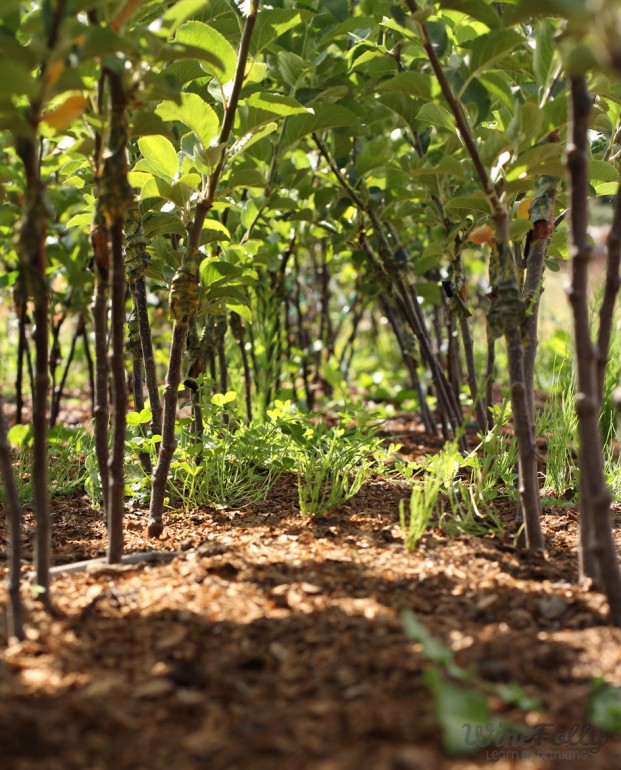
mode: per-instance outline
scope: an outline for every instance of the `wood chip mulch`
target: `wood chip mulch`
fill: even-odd
[[[405,485],[376,480],[331,515],[305,521],[298,512],[295,482],[282,478],[266,501],[240,511],[206,509],[169,515],[163,537],[156,543],[144,537],[146,511],[127,512],[126,552],[172,551],[173,559],[108,566],[96,561],[81,572],[59,572],[53,583],[54,616],[49,616],[24,587],[28,616],[27,640],[7,646],[5,623],[0,628],[0,767],[4,770],[439,770],[494,766],[500,768],[621,768],[621,740],[610,735],[601,751],[584,754],[569,744],[495,756],[491,746],[468,758],[445,755],[423,672],[430,666],[421,646],[405,634],[400,613],[411,609],[432,635],[452,649],[460,667],[472,666],[480,682],[513,682],[541,702],[541,710],[524,713],[494,701],[495,718],[533,726],[548,724],[556,736],[588,723],[585,710],[595,676],[621,688],[621,630],[607,626],[605,598],[576,584],[576,511],[562,507],[548,509],[542,519],[548,545],[547,560],[534,560],[514,546],[512,538],[450,537],[433,528],[412,554],[405,551],[399,524],[399,501],[409,497]],[[103,556],[106,526],[82,494],[52,501],[55,565]],[[33,523],[28,512],[23,543],[31,559]],[[407,452],[415,456],[417,441],[410,440]],[[1,589],[0,606],[6,612],[6,593]],[[509,524],[513,512],[500,512]]]

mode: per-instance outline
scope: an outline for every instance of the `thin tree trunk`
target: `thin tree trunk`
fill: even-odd
[[[486,362],[485,385],[486,389],[487,419],[487,430],[493,430],[495,423],[492,411],[493,401],[493,388],[495,380],[495,339],[487,327],[487,353]]]
[[[527,547],[533,551],[543,552],[545,545],[541,528],[541,501],[539,491],[536,446],[530,415],[529,401],[527,396],[523,360],[522,337],[518,326],[511,326],[505,333],[511,388],[514,430],[517,438],[519,457],[519,493],[522,513],[525,523]]]
[[[129,317],[128,324],[127,350],[131,353],[132,359],[132,376],[134,409],[137,412],[141,412],[145,407],[143,388],[143,359],[139,327],[134,305],[133,310]],[[150,476],[152,469],[151,459],[148,452],[143,451],[139,453],[139,459],[142,467],[145,473]],[[141,436],[145,437],[145,427],[141,422],[140,427]]]
[[[107,510],[108,536],[107,558],[109,563],[119,563],[123,553],[124,479],[124,460],[127,408],[126,374],[124,357],[125,347],[125,325],[126,321],[125,300],[126,289],[123,247],[125,218],[132,199],[132,192],[127,179],[127,163],[126,150],[128,135],[127,101],[121,77],[111,70],[106,70],[110,93],[110,138],[101,181],[102,203],[109,228],[111,253],[111,351],[110,368],[112,380],[112,420],[113,428],[112,451],[108,466],[108,506]]]
[[[14,637],[21,641],[25,638],[24,629],[24,613],[20,593],[21,545],[21,532],[22,510],[12,466],[10,449],[7,438],[7,429],[4,414],[4,407],[2,394],[0,392],[0,475],[4,482],[6,517],[8,532],[8,564],[7,587],[9,598],[9,610],[7,616],[9,637]]]
[[[421,413],[421,418],[426,431],[431,435],[436,436],[438,435],[436,424],[430,409],[418,375],[416,363],[413,353],[409,349],[395,312],[391,307],[387,300],[383,298],[381,303],[383,311],[392,327],[408,373],[411,387],[417,391]],[[414,338],[410,333],[411,347],[415,344]]]
[[[603,400],[604,390],[605,374],[608,361],[611,336],[615,312],[615,306],[621,283],[620,271],[621,253],[621,181],[615,198],[613,219],[607,243],[607,265],[604,292],[599,314],[597,377],[597,384],[600,406]]]
[[[148,527],[148,533],[150,537],[159,537],[163,531],[162,516],[168,473],[177,444],[175,433],[176,410],[178,394],[178,388],[181,381],[181,368],[187,332],[187,324],[174,323],[168,368],[163,396],[163,413],[162,440],[158,460],[153,472],[149,522]]]
[[[62,326],[67,316],[66,312],[63,312],[57,322],[52,322],[51,327],[51,344],[49,349],[48,364],[50,376],[51,405],[50,414],[50,427],[52,427],[52,420],[54,405],[54,395],[57,390],[56,374],[58,369],[59,364],[62,359],[59,337]]]
[[[146,273],[151,261],[147,248],[139,205],[133,195],[125,224],[125,266],[137,319],[150,408],[152,415],[151,426],[153,435],[161,435],[162,419],[162,409],[159,394],[151,330],[149,319],[145,278]]]
[[[84,349],[84,353],[87,364],[89,382],[89,386],[91,397],[91,411],[94,416],[95,402],[95,392],[93,359],[92,358],[88,336],[88,331],[83,314],[82,317],[82,333]]]
[[[314,407],[314,391],[311,384],[310,377],[311,377],[308,365],[308,351],[310,344],[303,312],[301,304],[301,286],[299,278],[299,265],[297,253],[294,256],[294,263],[295,273],[294,280],[295,292],[293,298],[294,306],[296,310],[297,318],[297,326],[298,346],[301,351],[301,370],[306,397],[308,410],[311,411]]]
[[[34,392],[32,366],[26,330],[26,324],[28,319],[26,299],[20,299],[18,308],[19,326],[16,381],[15,385],[16,389],[16,415],[15,420],[16,424],[21,424],[23,420],[23,411],[24,407],[23,394],[23,377],[24,361],[26,358],[29,371],[31,394],[31,399]]]
[[[458,405],[460,401],[461,385],[461,371],[458,342],[456,329],[455,320],[447,306],[445,312],[447,316],[447,322],[446,326],[448,339],[447,364],[448,377],[453,393],[455,399]]]
[[[193,441],[198,444],[202,443],[203,427],[203,421],[198,380],[204,369],[203,358],[201,348],[201,341],[198,335],[196,316],[191,318],[188,326],[186,359],[188,363],[188,373],[184,383],[191,393],[191,401],[193,417]]]
[[[79,316],[76,323],[76,327],[73,334],[68,355],[66,360],[61,379],[56,389],[52,392],[50,422],[50,427],[54,427],[57,421],[60,405],[69,371],[71,365],[74,357],[78,338],[82,335],[82,330],[83,318]]]
[[[24,165],[27,186],[24,216],[20,225],[19,244],[21,267],[28,293],[34,300],[33,319],[34,323],[35,363],[34,389],[32,415],[33,427],[32,473],[36,531],[34,558],[37,584],[41,591],[40,598],[46,605],[50,605],[50,581],[49,574],[51,550],[50,508],[48,479],[47,408],[49,381],[48,358],[48,334],[49,304],[46,271],[47,264],[46,243],[47,222],[49,215],[44,196],[44,186],[40,176],[39,159],[36,145],[31,138],[16,137],[16,150]]]
[[[155,359],[152,340],[151,329],[148,316],[148,309],[145,280],[143,278],[136,281],[133,288],[133,293],[139,326],[147,389],[152,417],[151,427],[153,435],[161,435],[162,425],[162,407],[159,394]]]
[[[246,413],[247,417],[246,422],[248,425],[252,420],[252,398],[251,394],[252,388],[252,376],[249,363],[247,351],[245,345],[245,329],[241,317],[236,312],[231,312],[230,317],[230,326],[233,336],[239,347],[244,374],[244,385]]]
[[[547,222],[544,222],[546,234],[541,238],[533,238],[527,259],[527,267],[525,276],[524,293],[527,316],[525,324],[526,340],[524,352],[524,372],[529,410],[532,416],[533,431],[535,427],[534,381],[536,356],[538,346],[538,313],[539,309],[545,256],[547,248],[548,237],[547,232]]]
[[[91,234],[91,240],[94,258],[95,290],[92,310],[94,329],[95,367],[95,391],[94,426],[95,448],[102,489],[103,507],[104,511],[108,511],[108,431],[109,415],[108,392],[108,362],[107,358],[108,344],[107,314],[108,308],[110,259],[109,238],[100,199],[98,197]]]
[[[556,177],[542,175],[537,178],[530,215],[533,226],[531,243],[526,255],[526,268],[524,281],[523,294],[526,309],[524,365],[527,394],[532,417],[533,430],[535,430],[534,380],[536,356],[538,345],[538,329],[539,311],[546,252],[548,243],[554,227],[554,209],[557,181]]]
[[[462,343],[464,350],[464,356],[466,364],[467,381],[474,407],[476,416],[480,431],[484,432],[487,427],[487,418],[484,407],[482,402],[485,397],[479,388],[475,363],[473,342],[469,322],[467,316],[460,316],[459,319]]]
[[[571,137],[567,155],[571,207],[570,226],[572,249],[572,279],[569,296],[573,313],[577,374],[577,391],[576,402],[580,439],[580,488],[581,522],[580,538],[581,556],[580,562],[581,576],[600,580],[608,599],[612,623],[621,627],[621,578],[610,518],[611,495],[605,481],[603,456],[598,421],[600,404],[597,375],[598,356],[590,336],[588,298],[588,267],[592,253],[587,234],[588,220],[588,133],[592,102],[584,77],[572,77],[571,82],[571,110],[570,121]]]
[[[379,272],[378,279],[382,272],[388,279],[388,290],[393,296],[402,316],[418,341],[422,356],[429,367],[435,389],[440,417],[444,427],[445,440],[449,438],[448,431],[449,425],[454,436],[458,435],[461,423],[461,417],[459,405],[455,403],[450,386],[439,361],[434,352],[430,334],[419,306],[418,299],[414,288],[407,285],[401,277],[387,271],[375,255],[366,238],[362,237],[359,242],[369,256],[371,261]]]
[[[218,361],[219,377],[219,384],[220,392],[226,393],[228,389],[228,380],[227,363],[225,351],[225,337],[227,328],[226,319],[219,318],[216,322],[215,326],[216,344],[216,349]]]
[[[415,288],[404,279],[401,273],[401,261],[409,262],[407,252],[399,242],[395,230],[390,231],[396,244],[394,250],[387,236],[384,227],[371,203],[366,203],[349,182],[317,135],[313,133],[313,138],[319,150],[342,187],[346,190],[359,210],[368,216],[373,225],[379,240],[379,249],[382,259],[376,257],[364,233],[360,233],[359,242],[378,271],[378,276],[384,277],[390,291],[395,298],[403,315],[419,342],[422,353],[430,368],[436,392],[440,412],[448,422],[455,436],[459,435],[462,419],[460,406],[456,400],[433,347],[432,341],[421,310],[419,306]],[[465,443],[462,437],[459,442],[465,448]]]

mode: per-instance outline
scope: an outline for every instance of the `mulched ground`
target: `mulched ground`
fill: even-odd
[[[4,626],[0,628],[0,763],[2,770],[372,770],[427,770],[492,766],[503,768],[621,768],[621,739],[610,737],[601,752],[582,754],[584,747],[544,745],[497,759],[493,746],[470,758],[449,757],[441,750],[441,735],[422,674],[431,664],[404,631],[400,613],[410,609],[432,635],[451,648],[460,666],[473,666],[481,682],[514,682],[541,701],[541,710],[523,714],[491,698],[496,716],[533,727],[547,723],[553,735],[587,724],[585,709],[595,676],[621,687],[621,630],[607,626],[604,597],[575,585],[576,512],[562,507],[547,509],[543,521],[548,546],[547,561],[533,559],[514,547],[512,538],[447,537],[433,529],[411,555],[404,550],[399,523],[399,501],[409,496],[406,487],[384,481],[371,482],[350,502],[328,516],[305,521],[298,512],[296,487],[291,479],[282,479],[265,502],[240,511],[206,509],[169,516],[163,538],[157,543],[144,538],[145,511],[132,511],[126,516],[126,551],[165,550],[178,554],[169,561],[108,566],[94,563],[88,571],[58,574],[52,587],[56,615],[50,618],[24,589],[29,618],[27,640],[7,647]],[[84,495],[53,500],[55,563],[61,565],[103,555],[106,529]],[[412,425],[401,420],[403,451],[411,458],[431,448],[429,440]],[[23,543],[30,552],[33,532],[32,513],[27,513]],[[6,611],[6,594],[0,593],[0,606]],[[509,524],[512,512],[501,512]]]

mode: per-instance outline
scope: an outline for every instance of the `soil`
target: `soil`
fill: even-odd
[[[106,533],[101,515],[83,494],[53,500],[54,561],[60,568],[53,581],[54,614],[49,615],[24,587],[28,617],[27,640],[7,645],[5,623],[0,629],[0,767],[4,770],[416,770],[481,768],[621,768],[621,739],[607,735],[604,747],[589,742],[587,706],[595,677],[621,687],[621,630],[608,625],[605,597],[576,584],[576,510],[562,506],[547,508],[542,520],[548,548],[545,560],[534,558],[514,545],[512,507],[498,510],[509,529],[505,537],[451,537],[437,528],[430,530],[413,553],[405,551],[399,521],[399,501],[408,497],[407,487],[380,479],[367,484],[357,496],[328,516],[307,520],[299,514],[295,481],[283,477],[264,502],[241,510],[204,509],[168,515],[163,537],[157,543],[144,537],[146,511],[132,510],[126,515],[126,552],[165,551],[170,558],[109,566],[97,561],[74,573],[61,566],[104,555]],[[425,672],[442,670],[405,631],[401,614],[411,610],[432,636],[451,649],[458,665],[472,671],[472,677],[456,687],[488,694],[494,725],[501,720],[546,732],[551,740],[511,749],[494,744],[469,757],[450,756],[444,749]],[[391,425],[408,458],[435,447],[414,421],[400,420]],[[525,712],[504,704],[491,688],[511,682],[539,700],[539,708]],[[24,575],[31,569],[32,511],[26,511]],[[0,605],[6,613],[6,594],[2,588]]]

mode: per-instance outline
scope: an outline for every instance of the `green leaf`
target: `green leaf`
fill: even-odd
[[[488,135],[479,147],[479,151],[481,159],[484,165],[491,168],[496,162],[498,158],[505,150],[509,149],[512,145],[511,141],[504,132],[496,131],[489,131]]]
[[[466,755],[478,752],[480,748],[476,743],[466,742],[466,728],[474,729],[484,727],[490,722],[490,712],[486,696],[474,690],[455,685],[448,681],[439,669],[431,668],[424,673],[424,680],[432,693],[434,714],[442,730],[442,744],[445,751],[451,755]]]
[[[148,423],[152,418],[152,414],[151,410],[147,408],[143,408],[139,413],[139,419],[141,424]]]
[[[230,403],[237,399],[237,393],[234,391],[228,391],[225,393],[218,393],[214,394],[211,398],[211,403],[217,406],[221,407],[228,403]]]
[[[416,290],[419,296],[433,305],[437,305],[440,301],[440,287],[437,281],[426,281],[417,281],[416,286]]]
[[[593,682],[593,691],[590,698],[587,709],[589,718],[595,726],[610,734],[617,735],[621,733],[621,688],[608,684],[601,679],[598,679]]]
[[[439,254],[431,254],[426,253],[417,259],[414,265],[414,274],[423,276],[429,270],[440,267],[441,261],[439,258]],[[445,251],[445,249],[441,249],[441,253]]]
[[[474,194],[457,196],[448,200],[444,204],[445,210],[455,210],[462,209],[466,211],[478,211],[488,214],[492,213],[491,208],[487,199],[483,193],[479,194]]]
[[[31,97],[35,97],[39,89],[38,83],[31,75],[28,68],[19,63],[8,60],[2,60],[0,63],[0,98],[22,95]]]
[[[338,104],[317,104],[313,106],[314,114],[298,115],[291,116],[287,121],[287,125],[283,132],[283,148],[289,148],[303,137],[311,133],[332,128],[349,128],[352,132],[359,127],[360,122],[357,116],[350,110]]]
[[[109,26],[104,26],[97,25],[93,26],[89,26],[86,32],[86,36],[80,50],[80,56],[82,60],[98,57],[109,56],[125,50],[129,47],[126,41]]]
[[[500,24],[500,18],[492,6],[483,0],[440,0],[439,7],[443,9],[449,9],[458,11],[477,20],[482,22],[491,29],[497,28]]]
[[[144,136],[156,134],[163,135],[167,132],[167,127],[163,120],[150,110],[144,109],[135,111],[131,114],[129,132],[131,136]]]
[[[512,92],[512,83],[506,72],[491,71],[480,74],[479,80],[491,95],[499,99],[503,106],[512,112],[514,108],[515,98]]]
[[[603,183],[594,184],[594,188],[598,196],[607,196],[616,195],[619,186],[619,182],[601,182]]]
[[[73,216],[69,220],[66,224],[66,228],[79,227],[89,227],[92,223],[93,217],[91,213],[81,213]]]
[[[170,32],[172,32],[187,19],[204,9],[205,5],[205,0],[180,0],[167,9],[162,18],[162,26]]]
[[[217,115],[210,105],[205,102],[198,94],[190,93],[181,93],[181,105],[171,101],[165,101],[158,105],[155,111],[164,121],[179,121],[193,130],[206,149],[218,136],[219,120]]]
[[[391,146],[383,138],[364,143],[360,152],[356,158],[355,166],[357,174],[361,176],[373,169],[386,165],[390,158],[393,151]]]
[[[565,173],[564,166],[562,160],[563,148],[560,143],[547,143],[532,148],[521,154],[507,173],[507,180],[510,181],[524,177],[532,179],[535,175],[548,174],[562,177]]]
[[[589,5],[582,0],[518,0],[513,8],[509,7],[505,17],[505,22],[510,25],[535,16],[544,16],[561,17],[573,21],[579,29],[587,28],[592,20],[592,11]]]
[[[331,42],[337,38],[350,32],[359,32],[360,37],[364,36],[364,32],[370,32],[372,28],[376,25],[375,19],[370,16],[354,16],[346,19],[338,24],[328,26],[321,35],[322,40],[327,38]]]
[[[31,47],[22,46],[13,35],[9,34],[4,30],[0,28],[0,53],[2,56],[2,60],[23,65],[27,71],[33,70],[38,64],[38,58]]]
[[[205,219],[202,230],[208,232],[214,236],[223,236],[221,237],[212,237],[212,240],[231,240],[231,234],[226,226],[217,220],[213,219]]]
[[[464,167],[458,158],[447,156],[440,159],[436,166],[424,165],[428,163],[427,159],[424,157],[419,160],[419,165],[410,171],[411,178],[422,178],[436,176],[452,177],[459,180],[466,180],[467,178]]]
[[[416,72],[410,71],[406,71],[384,81],[378,87],[378,91],[404,93],[410,96],[419,97],[427,100],[432,98],[434,91],[435,81],[432,77]]]
[[[393,92],[390,92],[379,95],[378,101],[385,106],[401,117],[412,131],[417,130],[416,117],[421,105],[420,101],[412,98],[405,94]]]
[[[26,446],[32,441],[32,430],[30,425],[24,424],[16,424],[10,428],[7,434],[7,438],[11,446],[16,447],[21,447]]]
[[[139,149],[152,172],[158,176],[163,178],[169,180],[175,177],[178,171],[179,163],[177,153],[173,145],[165,136],[154,135],[140,138],[138,142]]]
[[[545,264],[551,272],[558,272],[560,271],[560,267],[558,263],[554,260],[549,258],[545,258],[544,262]]]
[[[427,103],[422,106],[417,115],[417,121],[428,124],[436,128],[443,128],[455,133],[455,124],[454,117],[443,107],[434,103]]]
[[[308,17],[308,12],[301,13],[299,10],[275,8],[264,8],[258,14],[251,42],[251,51],[255,56],[267,47],[275,40],[288,31],[300,25],[304,18]]]
[[[257,92],[244,101],[248,106],[265,111],[274,115],[283,116],[288,116],[300,114],[314,114],[313,110],[302,105],[294,98],[277,94],[262,92]]]
[[[152,172],[152,168],[147,164],[146,160],[142,159],[135,165],[133,170],[128,174],[128,180],[131,186],[140,190],[140,199],[144,200],[148,198],[163,198],[170,201],[172,188],[169,179],[157,176]]]
[[[470,72],[472,76],[483,70],[490,69],[500,59],[525,42],[525,38],[514,30],[508,29],[498,29],[480,37],[468,45],[471,49],[469,65]]]
[[[309,70],[310,64],[307,60],[292,52],[288,51],[279,51],[277,58],[279,67],[282,77],[287,84],[295,89],[298,85],[300,80]]]
[[[174,41],[193,46],[199,53],[202,49],[203,54],[200,54],[201,66],[204,70],[215,75],[222,84],[228,83],[234,78],[237,64],[237,54],[233,47],[223,35],[212,27],[200,21],[193,20],[185,23],[179,28]]]
[[[160,212],[149,215],[151,216],[145,218],[144,227],[145,236],[149,239],[154,238],[159,235],[167,235],[174,233],[183,236],[187,235],[187,230],[179,216],[175,214],[166,212]]]
[[[619,172],[616,166],[611,163],[602,160],[592,159],[589,163],[589,181],[593,181],[616,182],[618,185],[619,179]]]
[[[553,38],[553,28],[549,20],[538,22],[536,29],[533,66],[533,70],[539,86],[546,86],[550,77],[556,49]]]
[[[406,40],[408,45],[415,48],[419,48],[421,52],[424,50],[421,45],[416,31],[400,24],[395,19],[385,18],[380,22],[380,27],[390,30],[396,33]],[[430,13],[427,11],[418,11],[418,16],[423,22]],[[417,14],[411,14],[410,18],[416,18]]]
[[[510,238],[513,240],[521,240],[533,227],[533,223],[528,220],[520,219],[515,219],[510,223],[509,230]]]
[[[231,303],[227,303],[228,309],[242,317],[245,320],[250,323],[253,321],[253,315],[251,309],[247,305]]]
[[[222,260],[208,257],[201,262],[200,271],[201,285],[204,287],[210,287],[216,284],[220,285],[223,283],[238,280],[244,272],[238,267]]]
[[[268,123],[247,133],[235,142],[231,147],[226,161],[230,163],[237,154],[247,149],[267,136],[275,132],[278,128],[278,124],[274,122],[268,122]]]
[[[232,174],[227,181],[227,189],[233,189],[238,187],[245,188],[255,188],[264,189],[266,186],[266,178],[258,169],[242,169]]]

